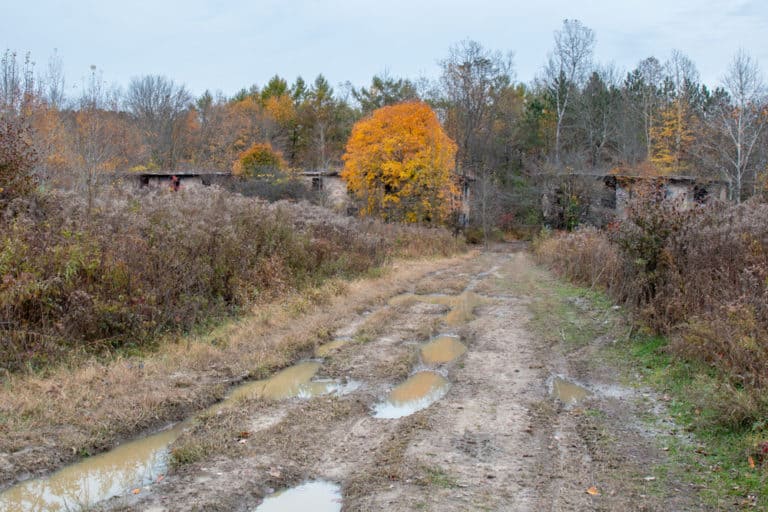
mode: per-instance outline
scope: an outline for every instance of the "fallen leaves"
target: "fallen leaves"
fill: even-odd
[[[590,486],[586,491],[587,494],[594,496],[598,496],[601,494],[599,490],[594,486]]]

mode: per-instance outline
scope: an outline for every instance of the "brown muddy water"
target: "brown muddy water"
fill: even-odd
[[[229,399],[233,400],[245,397],[256,397],[271,400],[280,400],[295,397],[306,398],[333,393],[345,394],[355,390],[360,384],[354,381],[345,382],[329,379],[313,379],[321,367],[321,363],[316,361],[308,361],[297,364],[279,372],[268,379],[245,384],[235,389],[231,394]]]
[[[428,371],[421,371],[414,374],[401,384],[392,389],[385,401],[376,405],[374,411],[374,417],[384,419],[394,419],[404,417],[426,408],[443,397],[448,391],[450,384],[445,378],[436,372]]]
[[[322,481],[317,481],[306,483],[293,488],[278,492],[266,498],[253,512],[340,512],[342,508],[342,497],[340,487],[334,483]]]
[[[63,469],[47,477],[23,482],[0,494],[0,510],[7,512],[56,511],[77,511],[94,505],[99,502],[153,482],[166,472],[168,459],[168,446],[178,437],[182,430],[182,425],[172,428],[133,442],[126,443],[108,452],[91,457]]]
[[[174,427],[122,445],[112,450],[66,467],[50,476],[23,482],[0,493],[0,512],[67,512],[81,510],[116,496],[124,495],[134,489],[150,484],[167,470],[169,455],[168,446],[180,435],[187,422]],[[344,382],[328,379],[313,380],[322,363],[316,361],[307,361],[290,367],[265,380],[246,383],[234,389],[225,400],[211,407],[208,411],[214,411],[243,397],[258,397],[270,400],[278,400],[296,397],[307,398],[330,393],[346,394],[353,391],[361,385],[355,381]]]
[[[478,295],[471,291],[467,291],[455,297],[450,310],[445,319],[447,325],[454,327],[464,324],[474,319],[474,310],[478,307],[483,304],[483,301]]]
[[[560,377],[555,377],[552,382],[552,395],[561,401],[566,404],[574,404],[579,402],[592,394],[590,391],[583,387]]]
[[[420,352],[422,360],[425,364],[432,365],[445,364],[450,362],[461,356],[467,351],[467,347],[460,341],[459,337],[445,335],[436,338],[428,343],[421,347]]]

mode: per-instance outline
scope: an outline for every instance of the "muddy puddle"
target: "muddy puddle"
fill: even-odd
[[[315,353],[315,357],[325,357],[337,350],[348,344],[352,340],[349,338],[339,338],[324,344],[316,348]]]
[[[445,321],[448,326],[455,327],[468,322],[474,319],[474,310],[485,302],[482,298],[475,293],[470,291],[466,291],[456,296],[436,294],[432,295],[419,295],[410,293],[396,296],[389,300],[389,305],[396,306],[406,304],[417,301],[446,306],[450,308],[445,317]]]
[[[108,452],[89,458],[65,468],[47,477],[23,482],[0,493],[0,512],[77,511],[151,483],[166,472],[169,455],[168,447],[180,434],[186,424],[182,423],[172,428],[122,445]],[[343,394],[354,391],[360,384],[355,381],[340,381],[328,379],[314,379],[322,363],[315,361],[308,361],[290,367],[265,380],[247,383],[235,388],[224,401],[211,407],[209,411],[214,411],[242,397],[259,397],[271,400],[278,400],[296,397],[306,398],[333,393]]]
[[[474,319],[474,310],[485,302],[474,292],[465,292],[455,297],[450,310],[445,319],[447,325],[455,327],[468,322]]]
[[[256,397],[271,400],[281,400],[295,397],[308,398],[332,393],[345,394],[353,391],[359,387],[359,383],[355,381],[341,381],[330,379],[314,379],[321,366],[320,362],[308,361],[297,364],[279,372],[268,379],[245,384],[235,389],[225,403],[229,401],[245,397]]]
[[[422,360],[425,364],[431,365],[444,364],[451,362],[462,355],[467,351],[467,347],[460,341],[459,337],[446,335],[438,337],[421,347],[420,352]]]
[[[566,404],[574,404],[579,402],[592,394],[589,390],[579,385],[559,377],[555,377],[552,382],[552,395],[561,401]]]
[[[429,371],[422,371],[416,373],[392,390],[385,401],[376,405],[374,411],[374,418],[393,419],[404,417],[426,408],[446,395],[450,385],[449,382],[438,373]]]
[[[306,483],[293,488],[278,492],[268,497],[253,512],[303,512],[307,511],[320,512],[340,512],[342,508],[342,497],[340,487],[335,483],[320,481]]]
[[[0,494],[0,510],[7,512],[57,511],[67,512],[85,509],[99,502],[143,486],[155,481],[166,472],[168,460],[168,446],[181,434],[182,426],[172,428],[139,440],[124,444],[108,452],[85,459],[80,462],[67,467],[45,478],[30,480],[13,487]]]

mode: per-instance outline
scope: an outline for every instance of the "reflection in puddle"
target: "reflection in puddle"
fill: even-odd
[[[593,393],[583,387],[556,376],[553,380],[552,391],[554,397],[567,404],[575,404]]]
[[[341,338],[334,340],[320,346],[315,350],[316,357],[325,357],[329,354],[337,350],[350,342],[350,338]]]
[[[303,398],[309,398],[332,393],[345,394],[358,389],[360,384],[355,381],[342,382],[331,379],[324,379],[312,380],[320,368],[321,363],[313,361],[308,361],[293,366],[279,372],[268,379],[249,383],[236,388],[229,397],[227,401],[245,397],[257,397],[270,400],[278,400],[296,397]]]
[[[26,481],[0,494],[0,510],[7,512],[50,511],[73,511],[89,507],[99,502],[153,482],[166,471],[168,458],[167,446],[176,439],[181,432],[183,426],[179,426],[120,446],[108,452],[89,458],[60,470],[49,477]]]
[[[307,511],[318,512],[340,512],[342,508],[342,499],[340,486],[329,482],[317,481],[303,484],[277,493],[264,499],[263,503],[256,508],[254,512],[303,512]]]
[[[449,382],[439,374],[429,371],[423,371],[415,374],[391,391],[385,402],[379,404],[375,407],[374,418],[392,419],[404,417],[426,408],[433,403],[445,396],[449,387]]]
[[[151,483],[166,471],[169,454],[168,447],[181,433],[185,424],[179,424],[174,428],[127,443],[112,450],[69,466],[47,477],[23,482],[0,493],[0,511],[5,512],[66,512],[79,510]],[[215,411],[240,397],[253,396],[274,400],[296,397],[308,398],[329,393],[345,394],[358,389],[361,383],[354,381],[342,382],[329,379],[312,380],[320,368],[320,362],[311,361],[298,364],[279,372],[269,379],[244,384],[233,390],[226,400],[211,407],[208,411]]]
[[[458,337],[454,336],[441,336],[424,345],[421,349],[421,355],[422,361],[426,364],[444,364],[452,361],[466,352],[467,348],[464,344],[460,342]]]

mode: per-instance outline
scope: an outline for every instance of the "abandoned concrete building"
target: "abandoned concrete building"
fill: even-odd
[[[148,187],[155,188],[170,187],[175,179],[181,187],[187,187],[208,186],[221,183],[231,177],[231,173],[209,170],[178,170],[176,171],[159,171],[127,172],[120,175],[122,179],[133,181],[139,188]]]
[[[546,223],[556,227],[566,227],[572,219],[598,226],[602,226],[615,219],[620,219],[626,217],[626,208],[634,197],[642,190],[654,189],[660,192],[664,198],[677,201],[680,208],[687,208],[713,200],[726,201],[728,196],[728,183],[722,180],[708,179],[689,176],[645,176],[590,173],[573,173],[557,175],[545,175],[538,178],[541,194],[542,215]]]

